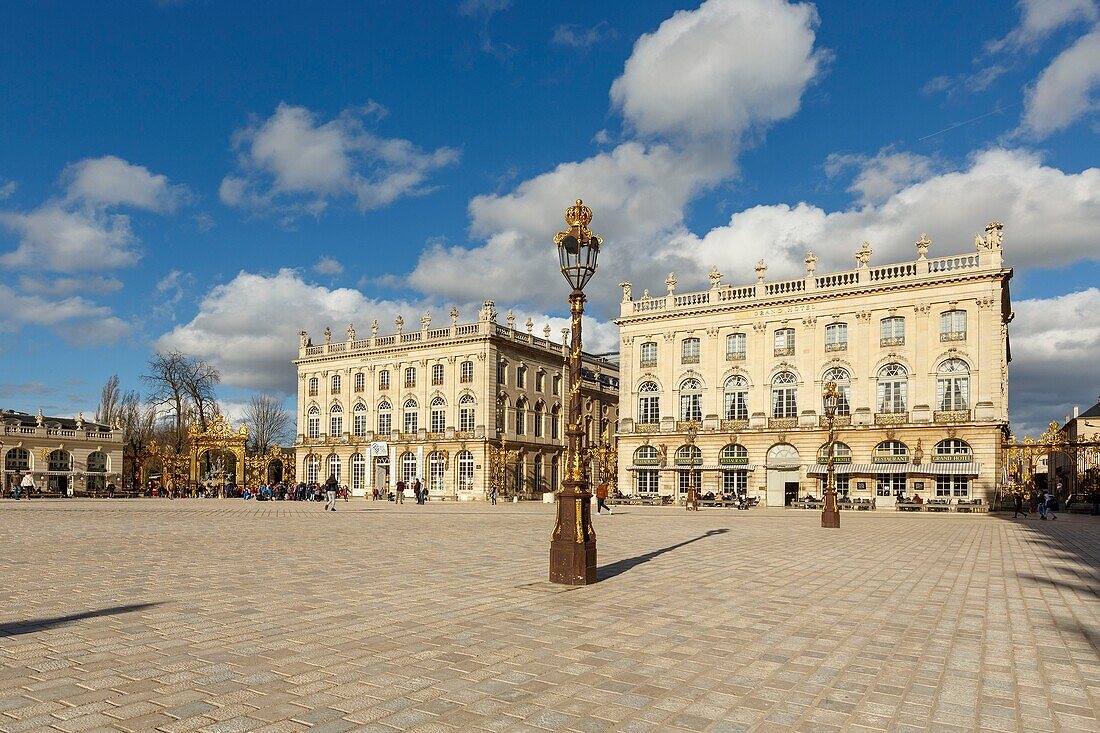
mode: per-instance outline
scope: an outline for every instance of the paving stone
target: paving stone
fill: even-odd
[[[600,565],[617,571],[590,587],[569,590],[546,582],[551,507],[539,504],[402,506],[356,500],[334,515],[310,503],[257,503],[220,500],[0,502],[0,523],[13,546],[66,546],[65,561],[8,563],[3,570],[5,601],[0,610],[0,730],[234,732],[455,731],[707,731],[1096,731],[1100,707],[1100,666],[1095,629],[1100,628],[1100,520],[1068,514],[1049,524],[978,515],[845,514],[840,531],[822,530],[813,512],[684,510],[634,507],[596,519]]]

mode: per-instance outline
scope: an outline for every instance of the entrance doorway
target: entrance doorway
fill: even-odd
[[[767,453],[767,506],[771,507],[780,506],[788,506],[798,496],[800,475],[800,459],[797,449],[792,445],[783,443],[774,445]]]

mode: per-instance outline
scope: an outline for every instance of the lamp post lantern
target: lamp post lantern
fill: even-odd
[[[571,330],[568,357],[569,382],[564,479],[556,497],[556,524],[551,535],[550,582],[572,585],[584,585],[596,582],[596,538],[591,522],[591,494],[586,476],[588,459],[582,447],[583,429],[580,391],[582,380],[581,364],[582,342],[581,322],[585,298],[583,290],[594,274],[602,240],[588,228],[592,218],[592,210],[579,199],[565,211],[565,220],[569,228],[557,234],[554,240],[558,251],[561,272],[571,287],[570,302]]]
[[[835,416],[841,394],[838,392],[836,382],[829,381],[823,394],[824,408],[828,426],[828,448],[826,482],[821,520],[821,526],[825,528],[840,528],[840,515],[837,500],[835,477]]]

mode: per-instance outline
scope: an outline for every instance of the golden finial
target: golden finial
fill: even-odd
[[[577,227],[586,228],[591,222],[593,215],[591,208],[583,204],[582,199],[577,199],[574,205],[566,209],[565,220],[570,227]]]

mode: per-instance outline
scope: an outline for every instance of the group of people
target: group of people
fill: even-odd
[[[1024,495],[1019,493],[1014,496],[1014,511],[1013,518],[1017,518],[1021,513],[1026,519],[1030,511],[1037,511],[1041,520],[1056,520],[1057,517],[1054,512],[1057,507],[1057,498],[1047,490],[1037,494],[1037,498],[1031,502],[1030,508],[1025,505],[1025,499]]]

